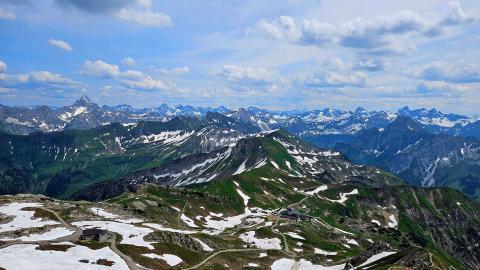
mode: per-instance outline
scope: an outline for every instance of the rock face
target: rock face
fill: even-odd
[[[416,122],[409,118],[400,117],[384,129],[370,129],[359,134],[352,142],[337,144],[336,149],[344,153],[353,161],[377,166],[400,176],[412,185],[421,186],[448,186],[458,188],[473,197],[479,198],[480,192],[480,140],[471,137],[466,138],[444,134],[432,134],[427,132]]]

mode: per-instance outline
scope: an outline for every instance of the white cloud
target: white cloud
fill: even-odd
[[[222,69],[219,73],[219,75],[225,78],[230,82],[243,83],[264,84],[273,82],[279,79],[278,73],[274,71],[270,71],[264,68],[244,67],[233,65],[224,65]]]
[[[168,90],[172,88],[161,80],[152,79],[151,77],[146,77],[139,81],[127,80],[122,80],[121,83],[124,86],[131,89],[146,90]]]
[[[53,46],[61,49],[67,51],[72,51],[73,49],[70,45],[70,44],[62,40],[53,39],[49,39],[51,40],[48,40],[48,43]]]
[[[375,58],[370,58],[368,59],[364,59],[360,60],[355,63],[354,67],[356,70],[375,71],[380,71],[384,69],[386,64],[386,63],[383,59]]]
[[[301,33],[295,21],[292,17],[286,16],[280,16],[271,22],[265,21],[267,20],[262,20],[256,23],[254,27],[246,30],[247,34],[255,34],[257,33],[262,34],[269,38],[280,40],[285,39],[293,41],[298,40],[300,37]]]
[[[120,19],[127,21],[133,22],[141,25],[148,26],[153,26],[162,27],[171,26],[172,24],[170,17],[168,15],[158,12],[154,12],[150,10],[142,10],[125,8],[117,12],[115,16]]]
[[[2,73],[6,72],[7,68],[7,64],[4,62],[0,60],[0,73]]]
[[[325,46],[330,45],[363,50],[373,54],[403,54],[415,50],[415,45],[411,40],[413,36],[422,37],[431,37],[441,34],[451,27],[470,24],[476,21],[476,17],[466,15],[457,2],[449,13],[443,16],[428,16],[409,10],[404,10],[388,15],[384,15],[366,19],[360,17],[338,24],[325,23],[319,19],[306,19],[300,22],[288,16],[279,17],[271,21],[261,20],[252,28],[247,29],[247,34],[259,33],[270,38],[280,40],[286,40],[296,44],[305,45]]]
[[[442,81],[426,81],[419,84],[416,89],[418,94],[426,95],[430,95],[450,97],[455,97],[463,95],[467,92],[474,90],[470,87],[464,85],[452,84]]]
[[[0,8],[0,19],[10,20],[14,20],[16,18],[15,14],[2,8],[1,6]]]
[[[112,78],[119,77],[120,73],[120,68],[116,65],[110,64],[100,60],[92,61],[89,60],[85,61],[81,70],[81,73],[85,75],[102,78]]]
[[[139,81],[145,78],[145,76],[142,72],[135,70],[128,70],[124,72],[122,72],[121,76],[126,79]]]
[[[465,83],[480,82],[480,66],[474,64],[466,63],[455,63],[443,61],[435,61],[420,67],[415,68],[408,73],[414,77],[426,80],[435,81],[444,81],[460,83]]]
[[[43,83],[64,84],[71,84],[74,82],[70,79],[63,76],[59,74],[55,74],[47,71],[33,71],[28,74],[29,76],[28,82]]]
[[[126,66],[133,66],[135,65],[135,61],[134,59],[130,57],[127,57],[122,60],[122,64]]]
[[[190,68],[185,66],[183,67],[179,67],[168,69],[159,69],[160,73],[167,75],[178,75],[185,74],[190,72]]]
[[[346,73],[324,72],[318,74],[307,76],[307,78],[303,80],[303,84],[308,87],[320,87],[318,88],[327,87],[340,87],[353,86],[358,87],[365,86],[367,83],[368,77],[367,73],[355,71],[357,72]]]
[[[39,71],[32,71],[27,73],[19,74],[12,74],[0,73],[0,82],[2,86],[21,88],[27,89],[50,88],[67,88],[72,89],[82,85],[82,84],[62,75],[43,70]]]
[[[81,0],[83,1],[75,0],[55,0],[61,6],[69,8],[73,8],[94,14],[102,14],[114,16],[119,19],[135,23],[146,26],[155,26],[162,27],[169,26],[173,23],[168,15],[158,12],[152,10],[152,0]]]

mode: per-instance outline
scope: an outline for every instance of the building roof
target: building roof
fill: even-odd
[[[106,234],[107,232],[108,231],[104,230],[94,228],[92,229],[86,229],[82,231],[82,235],[86,235],[101,234]]]
[[[292,215],[301,216],[310,217],[310,216],[304,213],[303,213],[298,210],[294,208],[289,208],[287,209],[282,211],[281,214],[286,215]]]

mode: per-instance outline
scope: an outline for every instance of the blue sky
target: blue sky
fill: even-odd
[[[158,106],[162,103],[237,107],[255,106],[272,109],[308,109],[329,107],[352,109],[361,106],[366,108],[395,110],[402,106],[437,108],[447,112],[477,114],[480,103],[480,21],[480,3],[476,0],[453,1],[427,0],[386,1],[382,0],[251,0],[162,1],[142,0],[48,0],[44,1],[22,0],[0,0],[0,103],[11,105],[47,104],[57,106],[69,104],[80,96],[86,94],[99,103],[111,105],[125,103],[140,107]]]

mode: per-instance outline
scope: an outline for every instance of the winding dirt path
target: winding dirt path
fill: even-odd
[[[250,248],[247,248],[243,249],[228,249],[217,251],[213,253],[197,264],[196,265],[183,269],[186,270],[197,269],[216,256],[223,253],[234,252],[239,252],[256,251],[260,252],[261,251],[280,251],[285,253],[284,251],[276,249],[260,249]]]
[[[110,239],[110,249],[123,259],[129,268],[131,270],[149,270],[139,265],[130,257],[119,250],[116,245],[116,236],[114,233],[112,239]]]

